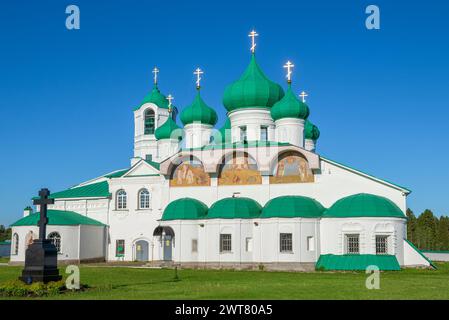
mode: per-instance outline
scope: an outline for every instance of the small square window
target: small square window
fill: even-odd
[[[262,126],[261,129],[260,140],[263,141],[267,141],[268,139],[268,127],[264,126]]]
[[[247,140],[247,128],[246,126],[242,126],[241,128],[240,126],[240,141],[242,142],[246,142]]]
[[[292,252],[292,234],[290,233],[280,233],[280,252]]]

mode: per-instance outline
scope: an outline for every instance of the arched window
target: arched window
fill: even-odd
[[[139,209],[149,209],[150,207],[150,194],[148,190],[146,189],[141,189],[139,193]]]
[[[118,210],[122,210],[127,208],[127,194],[124,190],[120,190],[117,192],[116,199],[116,207]]]
[[[19,237],[17,233],[14,233],[13,238],[12,248],[13,250],[13,255],[17,255],[18,254],[19,246]]]
[[[58,253],[62,252],[61,251],[61,237],[59,233],[57,232],[53,232],[48,235],[48,239],[52,241],[56,248]]]
[[[145,113],[144,118],[144,134],[147,135],[154,134],[155,130],[155,114],[153,110],[152,109],[148,109]]]

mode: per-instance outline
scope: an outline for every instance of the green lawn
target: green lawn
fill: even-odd
[[[9,262],[9,258],[7,257],[0,257],[0,263],[8,263]]]
[[[449,299],[449,263],[440,263],[438,271],[410,269],[397,272],[381,272],[381,290],[366,290],[365,285],[366,275],[361,272],[336,273],[326,272],[302,273],[247,271],[199,270],[179,270],[180,281],[174,281],[174,271],[170,269],[143,269],[115,267],[82,266],[80,271],[82,284],[87,284],[92,288],[84,292],[63,294],[49,299],[210,299]],[[17,278],[21,271],[21,267],[0,267],[0,283],[9,280]],[[65,273],[63,268],[60,273]]]

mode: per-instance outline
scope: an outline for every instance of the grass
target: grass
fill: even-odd
[[[0,257],[0,263],[8,263],[9,261],[9,257]]]
[[[80,266],[81,283],[88,285],[92,288],[84,292],[74,293],[68,293],[46,299],[200,299],[346,299],[449,299],[449,263],[438,263],[438,270],[427,270],[409,269],[397,272],[382,272],[380,278],[380,290],[368,290],[365,286],[366,274],[362,272],[326,272],[304,273],[248,271],[216,270],[178,270],[180,281],[174,281],[174,269],[147,269],[118,267]],[[17,278],[21,271],[21,267],[3,266],[0,270],[0,283],[9,280]],[[64,275],[64,267],[59,270]]]

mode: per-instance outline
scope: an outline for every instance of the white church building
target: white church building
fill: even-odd
[[[196,93],[192,89],[193,102],[181,110],[180,117],[183,127],[177,126],[178,109],[172,105],[172,96],[165,97],[158,88],[158,68],[154,70],[154,87],[134,111],[134,154],[130,166],[79,184],[69,189],[51,194],[55,201],[49,208],[47,233],[57,247],[59,263],[73,263],[95,261],[146,261],[153,264],[178,264],[185,267],[244,268],[297,270],[363,270],[369,265],[376,265],[382,270],[398,270],[402,267],[413,266],[429,267],[433,265],[406,238],[406,214],[408,189],[321,156],[316,148],[321,131],[310,121],[311,111],[305,100],[305,91],[298,96],[291,80],[293,64],[287,61],[287,84],[284,88],[267,77],[255,59],[255,32],[251,32],[252,46],[249,64],[241,77],[224,89],[223,104],[227,111],[225,126],[218,130],[214,127],[218,119],[217,112],[202,99],[200,83],[203,71],[196,69]],[[38,233],[39,207],[34,210],[27,207],[22,218],[12,225],[11,263],[23,264],[26,248]]]

